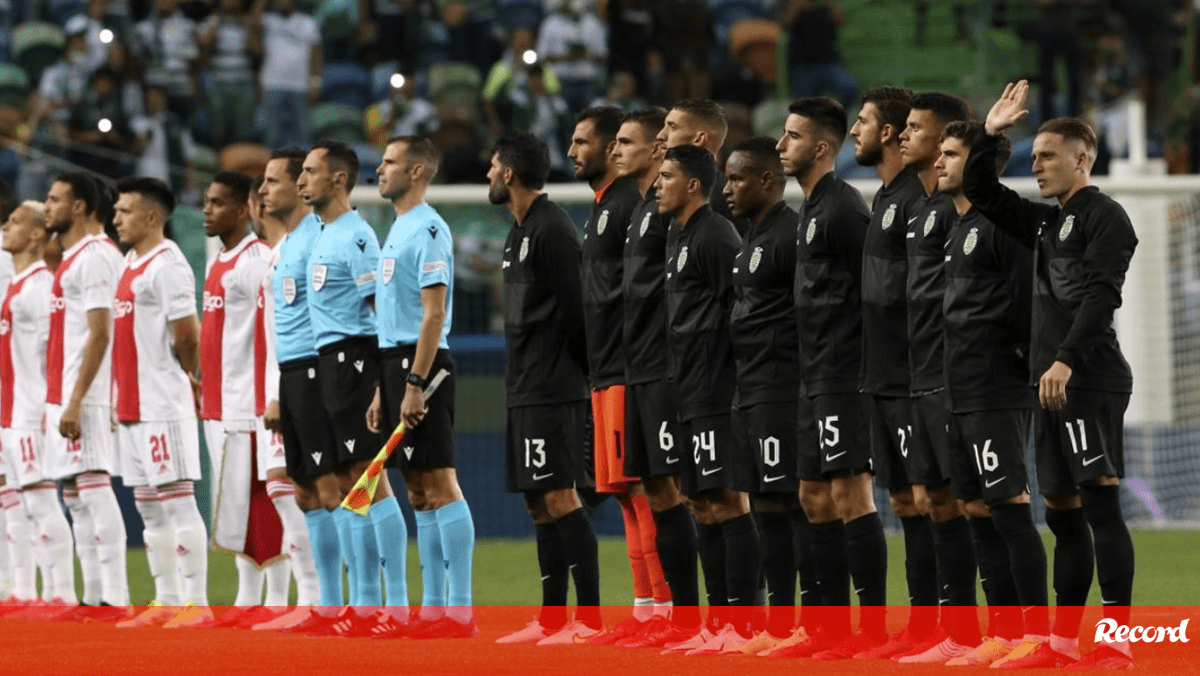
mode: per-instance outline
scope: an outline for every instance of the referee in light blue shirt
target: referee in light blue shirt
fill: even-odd
[[[428,185],[438,171],[440,153],[428,138],[415,135],[390,138],[378,170],[380,195],[392,202],[396,216],[383,247],[375,288],[381,367],[380,385],[367,416],[369,426],[386,434],[402,421],[409,430],[393,460],[404,475],[418,528],[418,547],[422,562],[423,596],[421,618],[402,631],[409,638],[468,638],[478,635],[472,612],[471,578],[474,530],[471,514],[457,481],[453,427],[455,407],[455,365],[446,347],[452,317],[453,241],[449,227],[436,211],[424,201]],[[429,380],[443,372],[447,374],[427,401],[423,394]],[[397,509],[395,520],[403,524]]]
[[[318,359],[317,371],[325,413],[335,436],[336,468],[343,497],[363,472],[380,447],[378,435],[368,429],[365,416],[378,382],[379,365],[373,306],[379,249],[375,232],[350,205],[349,195],[358,173],[358,159],[352,148],[338,141],[321,141],[306,155],[297,184],[302,198],[320,221],[320,231],[312,245],[308,266],[308,307]],[[372,516],[362,516],[345,509],[333,510],[342,557],[349,573],[351,612],[345,612],[327,626],[311,631],[309,635],[369,636],[379,622],[374,610],[383,605],[380,583],[381,549],[394,535]],[[385,479],[374,497],[379,503],[395,502]],[[407,608],[406,594],[393,593],[388,604]],[[384,555],[393,567],[400,567],[404,558]]]

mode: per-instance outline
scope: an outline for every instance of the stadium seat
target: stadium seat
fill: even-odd
[[[382,151],[368,143],[353,143],[352,147],[358,157],[359,165],[359,174],[356,185],[375,185],[377,181],[377,169],[382,161]]]
[[[781,27],[777,22],[766,19],[749,18],[739,21],[731,27],[729,34],[729,52],[735,61],[746,66],[764,83],[775,83],[778,72],[778,47],[783,32]]]
[[[50,18],[54,24],[65,27],[67,20],[74,16],[86,14],[88,6],[87,0],[50,0],[49,5]]]
[[[323,68],[323,81],[320,97],[321,103],[337,103],[349,105],[362,112],[371,102],[371,87],[370,76],[367,71],[356,63],[348,62],[327,62]]]
[[[366,143],[365,134],[363,130],[362,116],[360,111],[352,106],[339,103],[320,103],[312,109],[312,139],[317,140],[327,138],[342,141],[348,143]]]
[[[482,85],[482,79],[479,73],[471,64],[458,62],[446,62],[432,65],[429,71],[428,89],[431,102],[438,104],[444,103],[458,105],[474,106],[478,101]]]
[[[52,23],[32,21],[21,24],[14,29],[11,38],[11,53],[14,61],[24,69],[32,82],[37,82],[45,69],[59,59],[64,51],[65,39],[62,29]]]
[[[0,64],[0,105],[19,106],[23,105],[29,90],[30,82],[28,75],[18,66],[11,64]]]

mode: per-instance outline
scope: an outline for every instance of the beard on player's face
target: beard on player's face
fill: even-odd
[[[508,203],[511,198],[511,193],[506,185],[498,181],[493,181],[489,184],[488,195],[489,202],[494,205],[499,205]]]
[[[863,140],[855,150],[855,160],[861,166],[866,166],[871,167],[878,166],[883,160],[883,149],[882,144],[877,138],[869,142]]]

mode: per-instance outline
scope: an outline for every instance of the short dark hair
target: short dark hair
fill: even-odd
[[[867,90],[862,97],[862,104],[873,103],[879,112],[880,122],[884,125],[890,125],[899,131],[903,130],[906,126],[914,93],[908,88],[890,86],[882,86]]]
[[[671,110],[680,110],[697,119],[706,126],[728,129],[724,110],[721,105],[710,99],[693,99],[683,99],[672,104]]]
[[[1048,133],[1058,134],[1067,140],[1078,140],[1084,144],[1090,159],[1094,162],[1098,151],[1098,143],[1097,136],[1092,126],[1083,119],[1072,117],[1064,117],[1049,120],[1043,123],[1037,130],[1037,134]]]
[[[656,137],[658,133],[663,127],[665,123],[665,118],[668,111],[660,107],[651,107],[651,108],[633,111],[626,113],[622,119],[622,124],[633,122],[639,124],[646,133],[652,138]]]
[[[985,133],[983,124],[978,121],[954,121],[948,124],[943,133],[943,138],[956,138],[969,148]],[[1007,136],[1000,134],[996,160],[996,170],[997,176],[1001,175],[1011,156],[1011,145]]]
[[[248,176],[242,173],[227,171],[222,171],[215,175],[212,182],[226,186],[230,192],[235,202],[247,202],[252,186],[252,179]]]
[[[302,173],[303,162],[307,155],[306,151],[296,147],[289,147],[273,151],[269,157],[269,161],[271,160],[282,159],[287,161],[287,165],[286,170],[293,181],[297,181]]]
[[[593,106],[580,111],[576,117],[576,124],[589,120],[593,121],[593,127],[596,133],[601,139],[602,143],[607,144],[614,140],[624,118],[624,112],[617,106],[607,105],[603,106]]]
[[[545,142],[529,132],[510,132],[500,137],[493,146],[492,151],[498,158],[501,166],[512,169],[518,181],[527,189],[538,190],[544,187],[550,168],[549,150]]]
[[[346,189],[348,193],[355,185],[359,171],[359,163],[357,155],[351,146],[343,142],[331,139],[322,139],[313,146],[312,150],[322,149],[326,151],[324,158],[325,163],[333,171],[345,171],[347,175],[347,182]]]
[[[250,187],[250,192],[248,198],[261,202],[262,196],[258,193],[265,180],[264,176],[260,174],[253,178]]]
[[[668,149],[664,157],[664,161],[673,161],[678,163],[683,174],[690,179],[697,179],[700,183],[700,192],[706,195],[710,193],[716,177],[717,169],[713,156],[705,149],[697,146],[687,145],[682,145]]]
[[[60,182],[69,186],[73,199],[84,201],[86,215],[96,213],[99,198],[98,191],[98,179],[88,172],[80,171],[73,171],[60,174],[52,182]]]
[[[430,181],[437,174],[442,157],[441,151],[429,137],[421,135],[400,135],[390,137],[386,143],[385,148],[395,143],[405,143],[405,153],[408,159],[417,161],[432,168],[429,174]]]
[[[141,195],[143,199],[147,199],[153,202],[165,211],[164,223],[174,211],[176,204],[176,198],[170,187],[159,179],[148,177],[126,177],[117,182],[117,190],[119,194],[127,194],[131,193]]]
[[[808,119],[813,126],[835,139],[839,148],[846,137],[849,128],[847,112],[840,102],[834,99],[826,97],[806,97],[793,102],[789,106],[789,113]]]
[[[943,124],[970,119],[971,115],[969,104],[960,97],[940,92],[923,92],[913,96],[911,100],[911,110],[923,110],[932,112]]]
[[[92,175],[95,186],[97,199],[96,198],[95,216],[96,220],[103,224],[107,230],[111,229],[115,213],[114,208],[117,197],[116,189],[110,180],[97,175]]]
[[[758,171],[770,171],[781,184],[784,180],[783,168],[777,147],[777,140],[767,136],[758,136],[741,141],[732,149],[731,153],[738,152],[749,155],[753,161],[753,165]]]

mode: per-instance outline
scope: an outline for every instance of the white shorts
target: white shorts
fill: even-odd
[[[202,475],[200,460],[198,431],[195,418],[186,420],[123,423],[118,426],[118,443],[123,480],[126,486],[158,486],[181,480],[199,480]]]
[[[86,472],[103,472],[116,476],[120,474],[116,442],[116,433],[113,429],[110,407],[87,405],[81,406],[80,438],[73,440],[61,436],[59,429],[64,405],[47,404],[45,411],[46,421],[45,452],[48,462],[46,469],[48,478],[59,479],[71,478]]]
[[[3,427],[0,431],[0,444],[4,449],[5,472],[7,485],[22,488],[47,479],[43,434],[40,430],[22,430]]]
[[[286,458],[282,435],[277,432],[272,432],[266,429],[263,418],[259,416],[256,420],[257,426],[257,439],[256,443],[257,455],[256,461],[257,467],[257,478],[262,481],[266,481],[268,471],[278,469],[286,470]]]

